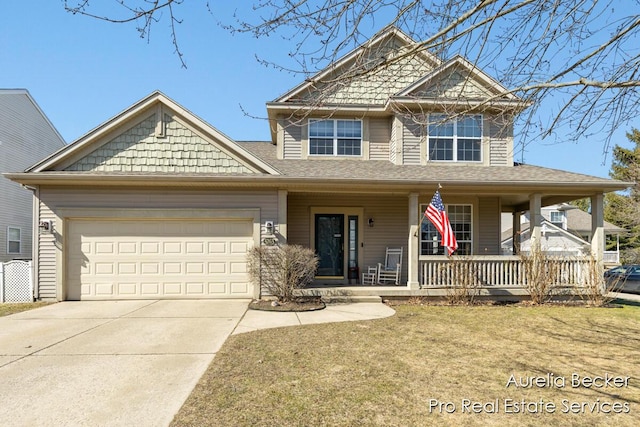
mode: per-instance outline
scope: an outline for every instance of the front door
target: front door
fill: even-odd
[[[317,276],[340,278],[344,278],[344,244],[345,240],[344,231],[344,222],[345,216],[342,214],[315,214],[315,248],[319,261]]]

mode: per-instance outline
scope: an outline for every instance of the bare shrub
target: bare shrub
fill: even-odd
[[[252,281],[282,302],[287,302],[294,299],[294,290],[308,286],[313,280],[318,266],[318,259],[313,250],[297,245],[285,245],[281,246],[267,246],[253,247],[247,254],[249,276]]]
[[[445,298],[448,304],[453,305],[465,305],[474,304],[476,298],[479,294],[481,283],[479,276],[478,266],[464,260],[452,257],[448,262],[438,267],[444,271],[439,273],[446,276],[449,284],[446,288],[446,294]]]
[[[519,255],[521,260],[524,271],[524,284],[530,296],[532,303],[537,305],[547,303],[553,297],[554,291],[561,279],[561,260],[550,256],[542,250],[539,244],[533,244],[529,253]]]
[[[582,284],[576,288],[576,293],[582,300],[586,304],[599,307],[604,306],[611,302],[613,298],[607,296],[608,291],[615,291],[621,288],[622,284],[619,277],[611,279],[610,283],[605,283],[603,272],[602,264],[591,254],[585,265],[585,276]]]

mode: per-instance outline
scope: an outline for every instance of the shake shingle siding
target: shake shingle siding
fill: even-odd
[[[154,113],[135,126],[100,147],[65,169],[69,171],[112,172],[172,172],[201,173],[253,173],[250,169],[178,121],[168,115],[164,116],[165,135],[160,136],[156,135],[156,114]]]

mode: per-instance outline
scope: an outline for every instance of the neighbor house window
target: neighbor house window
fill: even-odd
[[[560,211],[550,211],[550,222],[558,227],[565,229],[565,217],[564,212]]]
[[[472,205],[446,205],[446,211],[458,244],[458,249],[455,253],[459,255],[471,255],[472,251]],[[421,216],[422,216],[420,241],[421,249],[421,255],[442,255],[446,254],[446,249],[442,245],[442,240],[440,235],[432,224],[423,214],[427,207],[426,203],[425,205],[421,205]]]
[[[428,134],[428,159],[436,161],[472,161],[477,162],[481,161],[482,123],[482,115],[464,115],[458,118],[450,119],[445,115],[436,114],[429,117]]]
[[[359,120],[309,120],[309,155],[344,156],[360,156],[362,143],[362,122]]]
[[[8,227],[7,232],[7,254],[21,254],[21,229],[16,227]]]

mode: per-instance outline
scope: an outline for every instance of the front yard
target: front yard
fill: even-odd
[[[617,308],[534,307],[508,306],[448,307],[408,305],[395,307],[398,315],[383,320],[339,323],[266,330],[230,337],[173,421],[173,426],[314,426],[323,425],[346,426],[501,425],[640,426],[640,306],[630,304]]]

